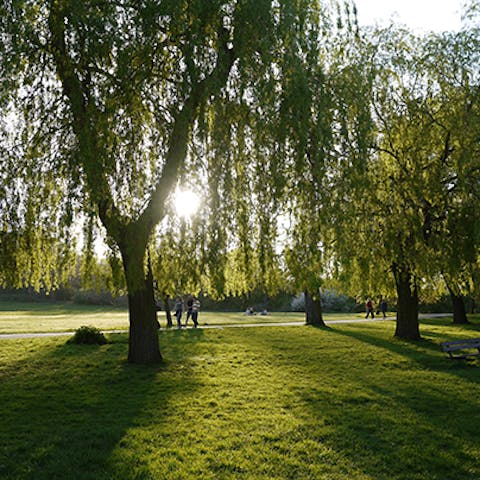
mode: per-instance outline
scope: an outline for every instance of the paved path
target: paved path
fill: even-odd
[[[198,329],[212,329],[235,328],[267,327],[278,326],[305,326],[305,321],[300,322],[274,322],[238,324],[210,325],[200,325]],[[0,340],[7,339],[38,338],[44,337],[67,336],[71,336],[75,333],[73,332],[59,332],[37,333],[26,333],[0,334]],[[356,319],[348,318],[324,321],[328,325],[332,324],[353,323],[373,322],[382,321],[391,321],[396,319],[393,315],[386,318],[377,317],[374,319]],[[452,316],[452,313],[441,313],[437,314],[420,314],[418,318],[439,318]],[[128,333],[128,330],[106,330],[102,333]],[[175,326],[170,329],[175,331]],[[188,327],[188,329],[192,329],[194,327]],[[186,327],[181,328],[186,330]]]

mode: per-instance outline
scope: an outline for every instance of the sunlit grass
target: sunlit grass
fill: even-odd
[[[100,347],[67,345],[65,338],[3,340],[0,344],[0,408],[2,424],[0,431],[0,478],[7,480],[33,479],[106,480],[162,479],[181,480],[213,479],[426,480],[477,480],[480,476],[480,413],[480,361],[454,362],[441,352],[438,344],[445,339],[480,336],[480,317],[468,327],[453,326],[446,320],[427,321],[420,326],[424,340],[410,343],[393,339],[394,322],[343,324],[321,329],[306,327],[288,327],[210,330],[161,330],[160,342],[165,361],[160,367],[137,367],[126,364],[127,335],[110,335],[111,343]]]
[[[128,314],[127,309],[104,306],[85,306],[70,304],[33,303],[0,302],[0,334],[15,333],[49,332],[72,331],[84,325],[92,325],[101,330],[123,330],[128,329]],[[266,316],[259,315],[247,316],[240,312],[200,312],[199,321],[200,325],[211,325],[257,323],[304,322],[305,317],[303,313],[289,312],[274,312]],[[351,318],[361,318],[363,314],[326,314],[324,319]],[[159,311],[158,317],[162,327],[166,326],[165,312]],[[176,320],[173,316],[173,323],[176,324]],[[181,321],[185,322],[185,315]]]
[[[57,303],[53,304],[47,303],[34,303],[0,302],[0,333],[21,333],[40,332],[73,331],[84,325],[93,325],[102,330],[115,329],[128,329],[128,313],[126,309],[122,308],[78,305]]]

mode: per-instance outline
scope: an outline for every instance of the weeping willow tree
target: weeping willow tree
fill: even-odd
[[[346,4],[335,8],[330,16],[323,16],[324,11],[316,11],[319,20],[312,25],[307,22],[302,28],[307,32],[302,43],[292,47],[285,63],[279,127],[280,134],[285,140],[281,147],[284,156],[288,159],[285,166],[286,189],[283,201],[289,220],[287,247],[285,251],[287,268],[295,287],[304,292],[306,301],[306,323],[324,326],[320,299],[322,286],[335,276],[335,260],[341,245],[345,244],[343,236],[339,235],[340,226],[351,221],[353,211],[344,202],[345,194],[350,195],[349,184],[367,160],[367,145],[370,124],[368,90],[371,82],[365,72],[354,5]]]
[[[358,276],[358,283],[374,288],[386,274],[393,277],[398,302],[395,336],[408,339],[419,339],[418,304],[423,286],[437,282],[441,273],[448,272],[450,281],[459,284],[465,265],[474,263],[479,236],[475,233],[478,216],[478,164],[478,39],[474,31],[418,37],[405,30],[393,28],[370,35],[372,58],[375,80],[371,96],[376,138],[371,147],[371,154],[357,186],[352,189],[352,203],[356,209],[358,221],[350,230],[357,239],[352,245]],[[449,61],[441,60],[446,52],[450,52]]]
[[[152,275],[147,271],[146,252],[155,228],[165,216],[169,195],[193,167],[200,171],[208,202],[202,249],[209,252],[207,270],[213,286],[220,291],[225,283],[222,266],[226,264],[226,251],[238,250],[243,268],[249,268],[251,250],[255,250],[263,265],[275,264],[270,217],[277,188],[267,175],[277,171],[282,158],[273,156],[275,142],[258,145],[261,135],[257,129],[261,118],[275,112],[276,85],[285,51],[306,33],[299,28],[307,13],[319,8],[316,2],[273,2],[265,0],[164,1],[160,2],[33,0],[4,2],[1,21],[2,51],[2,100],[7,107],[2,120],[12,117],[21,119],[2,139],[2,153],[20,169],[2,169],[2,183],[16,185],[2,195],[2,210],[11,210],[4,229],[20,256],[26,254],[31,262],[28,268],[45,282],[45,271],[54,271],[55,257],[50,265],[41,265],[42,251],[48,249],[48,242],[35,249],[33,234],[68,248],[75,219],[83,212],[97,216],[122,263],[129,301],[130,329],[128,359],[134,363],[149,363],[161,360],[156,329]],[[254,236],[250,236],[254,209],[258,212]],[[260,277],[267,283],[273,281],[268,269]],[[244,178],[253,178],[250,190],[241,189],[249,183]],[[24,282],[33,284],[21,267]],[[17,150],[7,148],[8,141],[18,146]],[[264,178],[265,188],[258,187]]]
[[[247,294],[258,287],[269,295],[286,286],[287,278],[295,277],[294,286],[309,291],[316,306],[320,307],[319,291],[320,267],[325,252],[317,245],[323,240],[315,229],[325,220],[325,201],[311,202],[315,196],[324,199],[328,197],[323,188],[326,158],[332,147],[331,132],[333,121],[330,80],[322,70],[329,62],[341,63],[329,49],[334,42],[330,38],[353,36],[353,25],[337,26],[332,19],[348,17],[335,2],[325,5],[312,2],[304,5],[298,14],[296,5],[286,4],[276,11],[276,25],[283,42],[277,45],[270,63],[260,76],[250,75],[254,82],[234,83],[240,90],[240,96],[232,96],[228,90],[217,97],[215,110],[200,118],[195,126],[196,138],[193,147],[196,153],[187,158],[182,182],[191,181],[209,192],[204,207],[192,222],[186,236],[181,225],[174,229],[174,234],[183,248],[176,249],[184,260],[175,268],[183,276],[185,262],[192,265],[186,279],[194,290],[200,289],[213,297]],[[297,227],[286,232],[284,222],[285,211],[290,211]],[[288,259],[282,258],[281,246],[289,243]],[[300,229],[305,220],[312,228],[306,236]],[[306,242],[312,247],[308,260],[304,254]],[[322,317],[318,307],[315,323]],[[301,265],[308,265],[309,275]],[[208,245],[208,255],[202,255]]]
[[[477,19],[476,24],[467,22],[461,32],[433,36],[426,42],[427,60],[427,68],[438,86],[437,101],[434,118],[435,124],[442,126],[444,141],[444,166],[443,181],[446,185],[444,197],[446,201],[442,238],[433,235],[429,245],[436,255],[437,268],[441,273],[452,300],[454,323],[467,323],[466,310],[463,299],[464,295],[474,294],[480,249],[480,208],[478,207],[480,198],[480,171],[479,167],[480,145],[480,77],[478,73],[480,66],[480,30],[478,26],[480,2],[472,2],[471,9],[476,5],[477,11],[467,9],[467,19]],[[447,59],[441,62],[434,60],[443,56]],[[429,210],[433,211],[436,205],[431,205]]]

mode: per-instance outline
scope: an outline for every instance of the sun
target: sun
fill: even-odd
[[[194,192],[192,190],[186,189],[177,188],[175,192],[174,199],[174,204],[177,215],[181,217],[187,218],[193,216],[197,211],[200,205],[200,197]]]

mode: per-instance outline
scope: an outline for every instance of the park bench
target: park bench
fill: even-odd
[[[449,354],[451,359],[465,359],[469,357],[480,356],[480,337],[475,339],[469,339],[452,341],[442,342],[441,345],[443,351]]]

